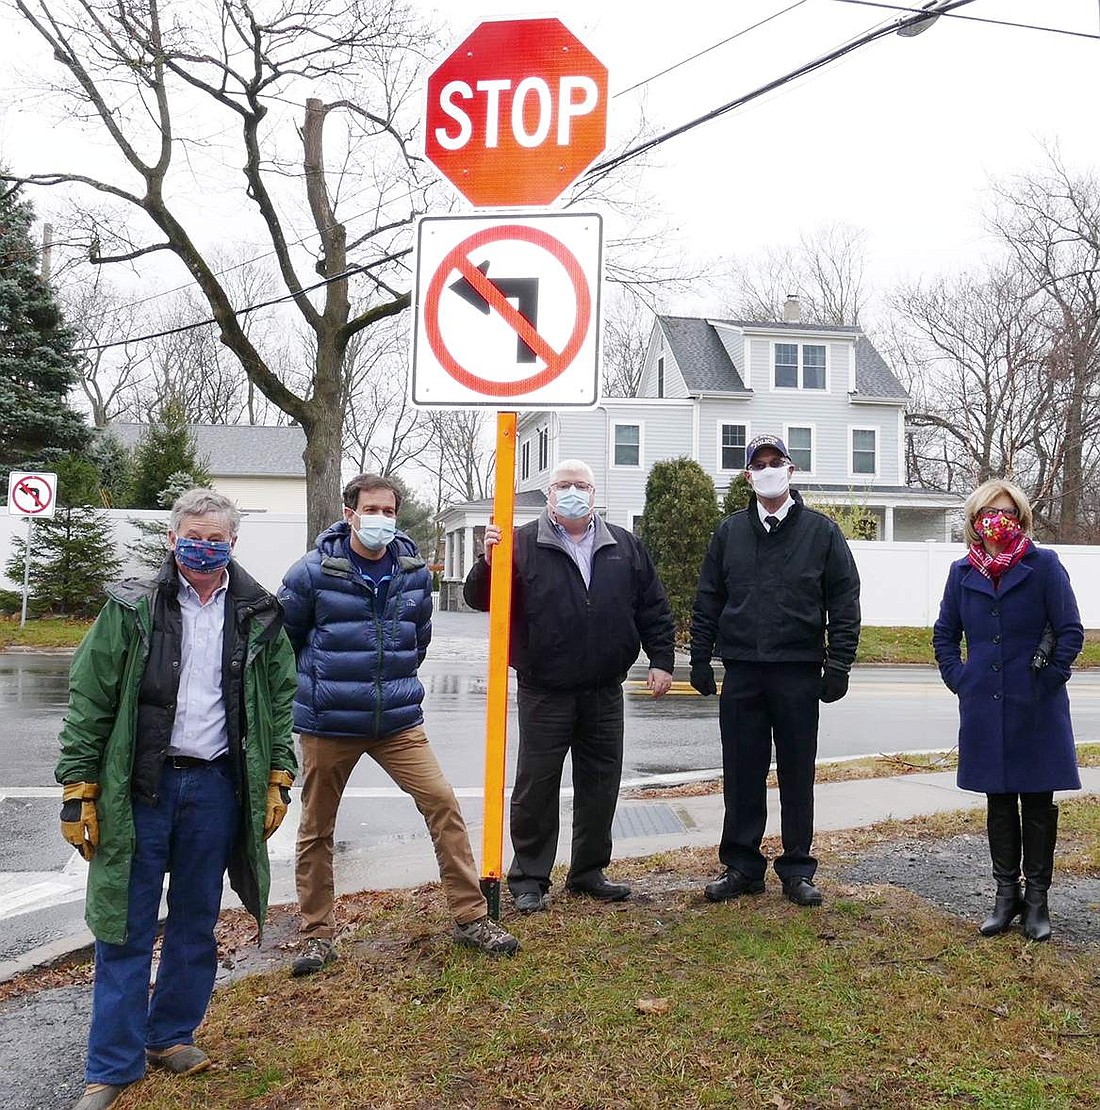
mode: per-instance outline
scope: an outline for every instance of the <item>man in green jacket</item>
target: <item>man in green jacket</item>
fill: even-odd
[[[56,779],[63,785],[62,834],[90,863],[85,918],[96,939],[96,965],[85,1091],[73,1110],[103,1110],[113,1104],[126,1086],[143,1077],[148,1063],[182,1076],[202,1071],[211,1061],[192,1041],[212,995],[217,963],[215,932],[225,872],[243,903],[262,927],[270,882],[266,841],[284,818],[297,768],[291,740],[291,710],[296,681],[294,657],[277,600],[231,560],[241,516],[232,501],[209,489],[192,489],[172,507],[168,536],[171,551],[154,581],[129,580],[108,589],[109,600],[74,656]],[[152,998],[148,986],[164,874],[171,873],[161,959]]]

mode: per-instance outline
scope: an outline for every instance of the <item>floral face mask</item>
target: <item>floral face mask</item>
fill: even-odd
[[[1019,520],[1014,516],[1000,510],[990,510],[981,512],[974,528],[981,537],[997,544],[1003,544],[1013,541],[1020,535],[1022,530]]]

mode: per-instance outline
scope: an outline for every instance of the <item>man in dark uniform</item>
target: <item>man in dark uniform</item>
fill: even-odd
[[[802,906],[818,905],[824,899],[813,881],[818,863],[811,854],[819,701],[832,702],[844,697],[860,631],[859,576],[847,543],[835,521],[805,506],[799,494],[788,487],[795,468],[781,438],[761,434],[746,448],[746,476],[754,489],[748,507],[723,519],[713,534],[701,571],[691,625],[691,685],[704,696],[717,693],[711,658],[720,656],[725,668],[719,710],[723,757],[725,816],[719,855],[726,871],[705,888],[706,898],[716,902],[763,891],[767,861],[760,849],[766,822],[766,783],[774,740],[781,807],[782,854],[773,862],[787,898]]]

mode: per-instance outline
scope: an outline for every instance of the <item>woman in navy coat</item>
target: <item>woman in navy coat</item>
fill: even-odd
[[[1037,548],[1031,539],[1032,511],[1024,493],[1011,482],[995,479],[982,484],[964,503],[968,555],[951,566],[932,641],[943,681],[958,696],[960,708],[958,787],[987,794],[987,831],[997,891],[993,913],[979,928],[984,936],[1004,932],[1020,914],[1025,934],[1033,940],[1047,940],[1051,932],[1046,896],[1052,877],[1058,813],[1053,791],[1080,788],[1066,683],[1083,642],[1083,630],[1069,578],[1055,552]],[[966,636],[967,660],[962,659],[959,641]],[[1021,857],[1027,892],[1020,889]]]

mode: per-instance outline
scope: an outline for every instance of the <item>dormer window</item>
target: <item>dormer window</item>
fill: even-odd
[[[782,389],[826,390],[826,348],[824,344],[804,344],[783,342],[774,344],[774,388]]]

